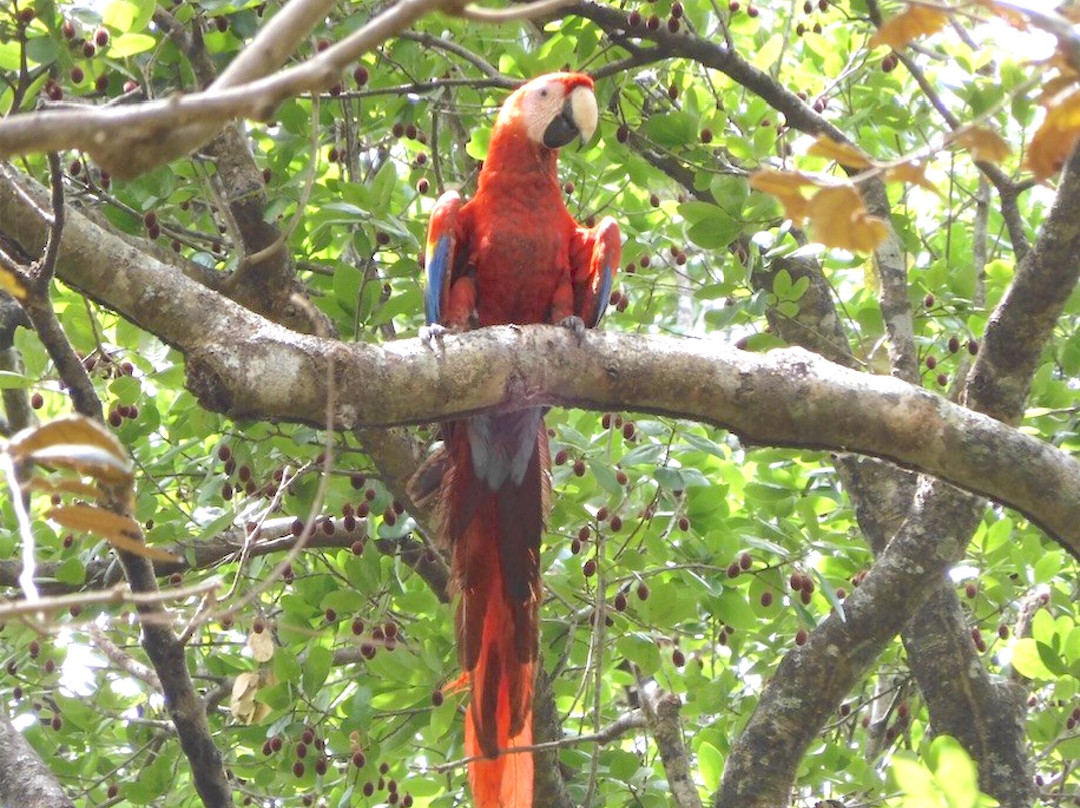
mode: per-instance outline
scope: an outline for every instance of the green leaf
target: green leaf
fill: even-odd
[[[125,33],[113,40],[108,51],[113,58],[125,58],[154,49],[157,41],[151,36],[139,33]]]
[[[671,111],[650,117],[642,128],[642,133],[648,138],[665,147],[675,147],[680,146],[693,140],[697,133],[697,120],[685,112]]]
[[[709,793],[714,792],[718,789],[723,772],[724,762],[723,754],[712,743],[704,742],[698,746],[697,753],[698,765],[705,788]]]
[[[69,558],[62,562],[56,569],[54,575],[58,582],[71,586],[78,586],[84,584],[86,570],[82,560],[78,558]]]
[[[1046,664],[1042,653],[1039,647],[1047,647],[1032,638],[1021,638],[1016,641],[1012,647],[1011,664],[1020,674],[1030,679],[1043,680],[1053,680],[1056,675]]]
[[[326,680],[333,660],[333,652],[328,648],[321,645],[313,645],[309,647],[307,656],[303,663],[302,686],[304,692],[309,698],[313,698]]]
[[[31,386],[36,382],[22,374],[8,371],[0,371],[0,389],[23,389]]]

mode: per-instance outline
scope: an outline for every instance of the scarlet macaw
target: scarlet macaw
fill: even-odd
[[[426,318],[432,334],[498,324],[565,324],[580,333],[598,324],[607,304],[620,257],[620,235],[616,222],[608,216],[592,229],[577,224],[566,209],[557,173],[557,150],[578,138],[587,142],[597,126],[598,110],[591,77],[575,73],[553,73],[531,80],[508,96],[496,120],[474,198],[465,204],[457,192],[445,192],[436,203],[429,225],[426,255]],[[439,494],[442,539],[452,552],[452,585],[457,598],[456,629],[463,684],[472,690],[466,717],[465,748],[468,755],[482,758],[470,765],[469,778],[477,808],[533,808],[533,765],[531,753],[502,754],[506,748],[531,745],[534,668],[538,654],[539,548],[550,496],[550,464],[547,437],[540,407],[498,415],[483,415],[445,425]]]

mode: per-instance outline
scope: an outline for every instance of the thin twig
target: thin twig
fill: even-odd
[[[118,585],[106,590],[47,597],[32,601],[12,601],[0,600],[0,620],[7,620],[16,617],[31,615],[41,612],[54,612],[67,610],[74,606],[82,607],[103,604],[115,604],[154,605],[170,601],[182,600],[195,596],[201,596],[222,586],[222,580],[217,576],[190,586],[144,593],[131,591],[127,585]]]

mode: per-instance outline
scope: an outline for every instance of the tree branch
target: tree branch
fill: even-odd
[[[334,356],[338,405],[334,427],[384,426],[435,421],[489,409],[556,404],[606,410],[632,408],[724,425],[753,442],[787,446],[840,449],[876,456],[935,475],[1020,510],[1048,530],[1072,555],[1080,557],[1080,463],[1062,451],[901,381],[850,371],[796,349],[763,356],[724,350],[711,343],[612,333],[588,333],[580,343],[559,329],[500,327],[445,338],[438,354],[420,340],[403,340],[383,346],[353,345],[297,334],[275,325],[174,272],[74,211],[70,213],[58,264],[61,277],[188,354],[188,385],[206,408],[234,416],[322,423],[328,358]],[[25,207],[10,183],[0,182],[0,221],[10,236],[26,244],[43,244],[42,222]]]
[[[325,90],[338,82],[343,71],[361,55],[435,10],[467,15],[486,22],[503,22],[546,14],[566,4],[566,0],[540,0],[506,13],[466,8],[459,0],[401,0],[341,41],[297,65],[269,76],[292,52],[301,38],[322,18],[333,4],[325,0],[293,0],[259,35],[208,90],[141,104],[24,114],[0,120],[0,157],[77,148],[89,154],[102,167],[118,178],[132,177],[192,151],[207,141],[228,122],[241,117],[269,121],[280,102],[299,95]]]
[[[30,744],[12,724],[6,714],[0,711],[0,805],[24,808],[74,808],[74,802],[65,794],[58,781]]]

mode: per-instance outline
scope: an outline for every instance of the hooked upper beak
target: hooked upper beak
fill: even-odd
[[[544,131],[543,142],[545,147],[554,149],[566,146],[578,136],[583,144],[590,139],[595,131],[598,120],[598,110],[595,96],[591,89],[584,87],[576,87],[566,99],[559,115],[554,118]]]

